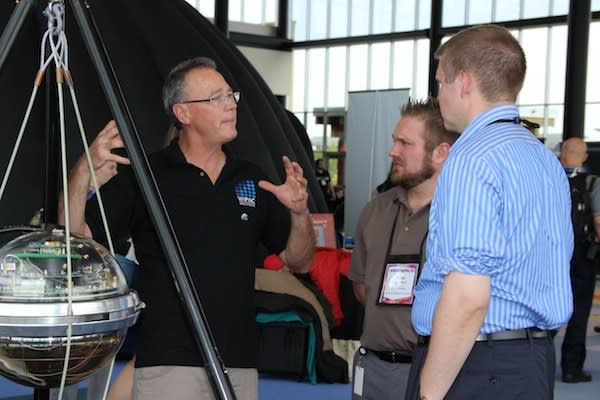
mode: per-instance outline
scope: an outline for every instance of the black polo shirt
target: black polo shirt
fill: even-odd
[[[267,177],[257,166],[228,154],[225,167],[214,186],[204,171],[187,163],[175,139],[170,146],[150,156],[150,164],[182,250],[219,352],[227,367],[256,367],[257,344],[255,323],[254,282],[257,245],[262,242],[271,252],[280,253],[285,247],[290,230],[289,211],[272,194],[259,188],[257,182]],[[195,366],[204,365],[194,337],[192,326],[188,322],[152,223],[130,167],[120,167],[120,173],[101,189],[113,241],[132,236],[137,257],[141,265],[138,281],[138,291],[146,307],[142,313],[136,351],[137,357],[136,366],[174,365]],[[86,219],[97,241],[104,242],[104,235],[97,204],[86,206]]]

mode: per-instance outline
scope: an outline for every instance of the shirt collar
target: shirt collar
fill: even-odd
[[[503,119],[512,120],[519,117],[519,111],[515,105],[501,105],[492,107],[481,113],[472,120],[458,138],[456,142],[452,147],[454,148],[459,145],[484,127],[497,121]]]
[[[397,186],[389,190],[395,192],[394,196],[393,203],[397,205],[399,203],[403,204],[406,208],[408,210],[410,210],[410,207],[408,203],[408,199],[407,190],[401,187],[401,186]],[[430,201],[427,206],[428,208],[431,204],[431,203]]]
[[[580,167],[565,166],[563,167],[565,171],[565,172],[569,178],[576,176],[581,173],[587,173],[588,169],[584,166]]]
[[[178,142],[178,138],[174,138],[164,150],[168,160],[174,164],[189,164],[186,159],[180,147]],[[223,145],[222,149],[227,157],[226,165],[231,163],[235,158],[234,154],[229,149],[227,145]]]

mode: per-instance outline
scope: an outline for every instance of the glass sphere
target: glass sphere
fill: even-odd
[[[64,229],[28,233],[9,242],[0,249],[0,374],[18,383],[41,388],[59,387],[67,355],[69,359],[66,383],[72,384],[86,378],[106,365],[118,351],[123,342],[128,328],[135,323],[143,305],[135,292],[129,289],[124,275],[115,258],[101,245],[89,238],[72,233],[70,243],[70,257],[67,251],[67,244]],[[71,262],[71,274],[68,267],[69,258]]]

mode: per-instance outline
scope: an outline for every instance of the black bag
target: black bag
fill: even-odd
[[[572,212],[572,219],[575,242],[580,244],[585,243],[589,244],[593,241],[594,235],[594,228],[593,217],[591,209],[590,193],[595,183],[596,176],[592,176],[589,186],[586,184],[588,173],[579,173],[569,178],[569,182],[571,190]]]

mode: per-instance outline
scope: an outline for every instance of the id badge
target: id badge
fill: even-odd
[[[377,305],[412,305],[414,298],[414,291],[419,273],[419,263],[420,259],[419,255],[388,255],[386,261],[381,282]]]

